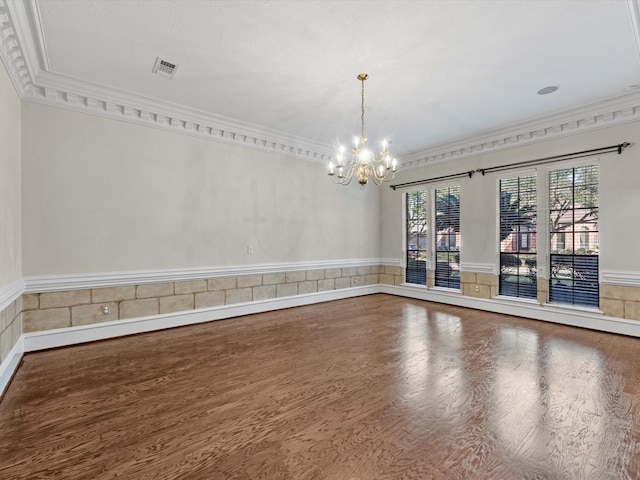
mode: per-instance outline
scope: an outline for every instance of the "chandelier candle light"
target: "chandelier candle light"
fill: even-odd
[[[334,182],[343,185],[348,185],[355,175],[359,184],[363,187],[368,183],[369,177],[377,186],[394,178],[397,168],[397,161],[389,155],[388,148],[389,144],[386,139],[382,141],[380,158],[376,159],[374,154],[366,148],[366,140],[364,129],[364,82],[369,76],[365,73],[361,73],[356,77],[362,83],[361,98],[361,135],[354,138],[351,160],[345,161],[345,148],[340,145],[335,167],[331,161],[329,165],[329,175]]]

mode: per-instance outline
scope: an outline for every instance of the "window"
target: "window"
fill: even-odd
[[[550,172],[549,183],[550,227],[550,270],[549,301],[555,303],[565,303],[595,307],[599,305],[598,265],[599,259],[599,245],[598,216],[599,212],[598,165],[590,165],[563,169]]]
[[[439,287],[454,288],[460,288],[460,256],[459,252],[460,238],[460,186],[455,186],[435,188],[435,249],[436,261],[434,285]]]
[[[406,219],[406,276],[405,278],[407,283],[426,285],[427,234],[427,191],[407,192],[405,201],[406,209],[405,215]]]
[[[499,184],[499,216],[500,254],[499,294],[523,298],[537,298],[537,259],[536,252],[537,240],[536,231],[537,208],[536,175],[500,179]]]

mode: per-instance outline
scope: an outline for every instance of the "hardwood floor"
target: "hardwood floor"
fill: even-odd
[[[379,294],[26,355],[0,406],[0,477],[4,479],[372,479],[640,479],[640,340],[632,338]]]

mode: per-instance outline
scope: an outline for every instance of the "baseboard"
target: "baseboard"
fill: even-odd
[[[535,302],[523,300],[500,298],[484,299],[464,296],[459,293],[433,289],[428,289],[424,287],[379,285],[379,292],[384,293],[457,306],[550,322],[555,323],[636,337],[640,337],[640,321],[610,317],[598,312],[566,306],[548,305],[541,306]]]
[[[23,334],[25,352],[29,352],[130,335],[195,324],[282,309],[371,294],[379,293],[379,285],[371,285],[344,289],[242,303],[181,312],[143,317],[127,320],[122,320]]]
[[[23,336],[21,336],[10,352],[5,360],[0,365],[0,400],[4,392],[9,384],[21,361],[24,353],[24,341]]]

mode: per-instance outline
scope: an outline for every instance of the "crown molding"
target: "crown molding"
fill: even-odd
[[[47,50],[36,0],[0,0],[0,56],[21,99],[71,110],[202,138],[322,163],[332,159],[334,153],[332,146],[287,134],[283,132],[151,98],[135,95],[56,74],[48,70]],[[402,168],[412,168],[484,154],[555,138],[640,120],[640,92],[632,92],[585,106],[483,132],[477,135],[459,138],[436,146],[398,156]],[[640,59],[640,0],[627,0],[633,30]]]
[[[10,9],[10,5],[15,6],[14,2],[10,4],[5,0],[0,0],[0,59],[5,66],[11,80],[19,96],[22,97],[27,87],[31,82],[30,73],[27,63],[24,56],[21,43],[19,39],[19,33],[14,25]]]
[[[306,160],[325,163],[331,158],[331,147],[307,139],[296,137],[274,130],[166,102],[132,94],[74,79],[50,72],[40,71],[36,78],[36,82],[29,87],[23,96],[24,100],[50,105],[90,114],[171,131],[179,133],[254,149],[298,157]]]
[[[632,122],[640,121],[640,92],[633,92],[618,96],[580,107],[533,119],[480,133],[474,136],[461,138],[432,147],[400,156],[400,163],[405,168],[413,168],[485,154],[538,142]]]
[[[0,0],[0,56],[21,99],[132,123],[153,127],[207,139],[324,163],[332,158],[333,147],[275,130],[155,99],[131,94],[104,86],[92,84],[48,71],[48,59],[36,0],[21,1],[9,0]]]

